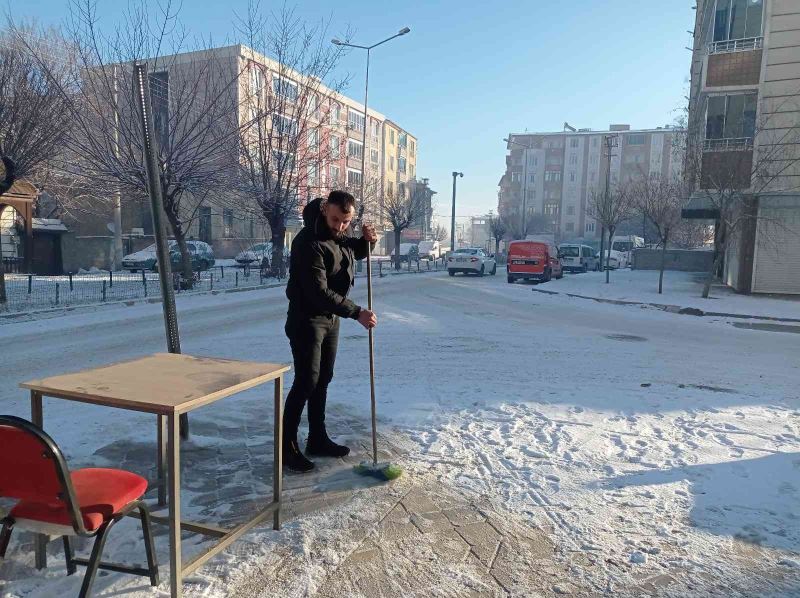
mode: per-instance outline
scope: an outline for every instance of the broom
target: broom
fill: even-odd
[[[355,472],[361,475],[369,476],[384,480],[392,480],[401,476],[402,470],[399,466],[390,462],[378,462],[377,453],[377,431],[374,363],[374,333],[372,327],[368,330],[369,348],[369,364],[371,399],[372,444],[373,454],[372,462],[363,461],[354,467]],[[372,290],[371,245],[368,241],[367,272],[368,310],[373,311]]]

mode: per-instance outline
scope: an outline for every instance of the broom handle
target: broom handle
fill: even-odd
[[[369,347],[369,366],[370,382],[371,404],[372,437],[373,459],[373,465],[377,465],[377,436],[375,383],[374,368],[374,337],[373,328],[368,329]],[[371,243],[367,242],[368,251],[367,260],[367,279],[368,301],[368,310],[373,311],[372,286],[371,249]]]

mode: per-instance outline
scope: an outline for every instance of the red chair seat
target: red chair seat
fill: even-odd
[[[138,475],[124,470],[103,468],[87,468],[70,472],[77,502],[83,516],[83,522],[87,531],[94,531],[111,518],[130,502],[141,498],[147,489],[147,480]],[[48,504],[22,500],[8,514],[15,519],[25,519],[60,525],[71,526],[72,522],[70,516],[63,503]]]

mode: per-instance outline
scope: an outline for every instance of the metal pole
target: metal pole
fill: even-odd
[[[523,150],[523,158],[524,162],[523,167],[522,200],[522,236],[524,240],[527,236],[527,182],[528,148],[526,145]]]
[[[363,213],[366,205],[365,192],[366,164],[366,157],[367,145],[366,145],[368,121],[368,94],[369,74],[370,52],[370,48],[367,48],[366,74],[365,79],[364,112],[364,125],[362,135],[362,157],[361,166],[362,166],[360,191],[360,195],[362,214],[359,216],[363,217]]]
[[[122,232],[122,215],[120,187],[117,185],[114,192],[114,204],[113,208],[114,228],[114,242],[113,263],[112,270],[118,270],[122,268],[123,247]],[[117,68],[116,64],[113,68],[114,100],[114,151],[115,159],[119,162],[120,151],[119,144],[119,116]]]
[[[452,172],[453,179],[452,202],[451,227],[451,251],[454,252],[456,248],[455,246],[456,240],[455,222],[456,208],[456,182],[457,172]]]

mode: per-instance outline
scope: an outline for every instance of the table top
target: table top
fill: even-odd
[[[20,387],[39,392],[43,395],[82,402],[167,415],[185,413],[204,405],[278,378],[290,369],[289,365],[252,362],[178,354],[160,353],[129,361],[78,372],[21,383]]]

